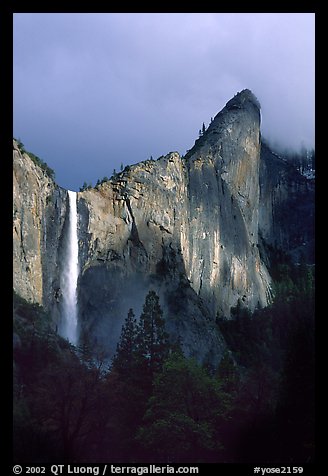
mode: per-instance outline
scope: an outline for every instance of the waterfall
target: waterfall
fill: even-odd
[[[62,305],[62,322],[60,334],[65,338],[75,345],[78,339],[77,330],[78,315],[77,294],[77,284],[79,272],[78,253],[77,215],[77,196],[76,192],[68,191],[69,205],[68,228],[66,246],[64,254],[63,265],[60,282],[63,300]]]

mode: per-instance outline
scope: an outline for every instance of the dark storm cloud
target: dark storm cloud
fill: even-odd
[[[262,103],[262,135],[285,146],[298,147],[303,143],[307,146],[313,146],[314,136],[314,14],[138,14],[14,14],[14,134],[22,140],[27,148],[45,160],[55,169],[58,183],[64,187],[77,190],[84,180],[92,183],[124,165],[177,150],[182,154],[193,145],[203,121],[207,124],[235,93],[244,88],[250,88]]]

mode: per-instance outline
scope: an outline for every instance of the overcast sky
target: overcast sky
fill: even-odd
[[[57,184],[77,192],[84,181],[94,183],[100,178],[111,175],[114,168],[118,171],[121,164],[128,165],[176,150],[182,154],[193,145],[203,122],[207,125],[235,93],[245,88],[250,88],[260,101],[262,108],[262,135],[287,147],[314,147],[314,42],[315,16],[311,13],[211,13],[146,13],[58,14],[14,13],[14,136],[23,142],[26,149],[36,154],[55,170]]]

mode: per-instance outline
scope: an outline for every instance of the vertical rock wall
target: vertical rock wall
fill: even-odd
[[[129,306],[140,309],[147,290],[152,287],[159,293],[167,316],[167,324],[172,333],[181,340],[186,352],[202,360],[211,359],[217,361],[224,345],[215,325],[216,313],[230,317],[230,307],[237,305],[238,300],[251,309],[267,305],[270,299],[270,278],[260,259],[257,245],[258,237],[260,135],[260,116],[258,103],[250,91],[244,91],[235,97],[216,117],[206,132],[184,158],[173,152],[155,161],[147,161],[130,167],[128,171],[118,174],[117,178],[100,186],[96,189],[80,193],[81,237],[83,261],[80,288],[81,324],[88,334],[95,334],[98,341],[111,340],[116,341]]]
[[[25,299],[31,302],[42,304],[49,308],[54,308],[55,303],[59,300],[60,293],[59,286],[60,260],[60,253],[66,214],[67,191],[57,186],[54,182],[30,157],[27,153],[22,153],[14,140],[13,147],[13,280],[14,290]],[[54,319],[59,316],[55,312]]]
[[[229,318],[231,308],[239,303],[253,309],[267,305],[271,298],[270,278],[259,253],[259,231],[264,242],[292,251],[304,243],[313,241],[311,184],[293,171],[260,142],[260,111],[258,101],[248,89],[236,95],[216,117],[184,158],[173,152],[155,161],[151,160],[128,167],[110,180],[92,189],[78,193],[78,224],[80,275],[78,284],[80,335],[113,355],[122,325],[130,306],[139,317],[147,291],[152,288],[159,294],[171,338],[180,342],[186,354],[195,356],[198,360],[217,364],[226,346],[216,324],[217,315]],[[14,141],[14,290],[28,300],[41,303],[52,312],[54,322],[59,322],[61,301],[60,272],[65,263],[62,255],[65,248],[66,231],[67,191],[59,187],[26,154],[22,154]],[[295,216],[291,216],[290,209],[295,210]],[[302,221],[303,212],[307,217]]]

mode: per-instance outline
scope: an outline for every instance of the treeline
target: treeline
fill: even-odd
[[[18,139],[14,139],[17,143],[18,148],[22,154],[26,153],[36,165],[37,165],[48,175],[50,179],[55,180],[55,171],[44,161],[39,157],[32,153],[33,152],[26,151],[24,144]]]
[[[315,149],[307,149],[303,146],[299,152],[293,151],[285,151],[284,155],[288,162],[292,164],[302,173],[304,173],[310,170],[315,170]]]
[[[315,171],[316,167],[315,158],[315,148],[307,148],[303,145],[299,150],[293,149],[282,148],[278,145],[273,145],[271,146],[269,142],[262,138],[262,142],[267,143],[271,150],[276,151],[274,153],[294,166],[303,174],[311,171]]]
[[[87,190],[91,190],[92,188],[96,188],[105,183],[113,179],[116,179],[118,175],[122,172],[127,172],[130,170],[130,166],[128,166],[128,165],[124,167],[123,163],[121,163],[120,168],[120,172],[117,172],[115,168],[114,167],[113,172],[110,178],[109,179],[106,175],[101,179],[97,179],[97,181],[94,187],[93,187],[92,183],[84,181],[83,185],[79,188],[79,191],[82,192]]]
[[[110,370],[104,360],[85,344],[77,349],[56,335],[46,314],[39,306],[29,304],[14,296],[14,452],[16,461],[37,463],[46,462],[189,463],[212,462],[239,462],[301,465],[314,459],[314,364],[313,269],[284,263],[276,266],[277,299],[273,305],[251,314],[239,304],[233,311],[233,320],[217,319],[218,327],[225,337],[228,348],[218,368],[204,367],[184,356],[178,343],[169,343],[159,299],[154,291],[148,292],[140,319],[135,318],[132,308],[128,313]]]

